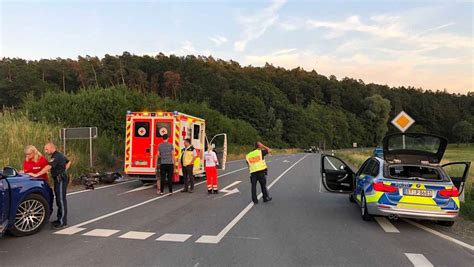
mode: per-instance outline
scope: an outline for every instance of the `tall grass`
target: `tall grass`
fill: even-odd
[[[24,149],[27,145],[34,145],[42,152],[45,143],[52,142],[56,144],[59,151],[63,151],[62,143],[59,139],[59,130],[61,126],[43,122],[36,122],[29,120],[25,114],[18,112],[16,113],[0,113],[0,128],[3,132],[0,136],[0,167],[9,166],[15,167],[20,171],[23,167],[23,162],[25,158]],[[93,141],[93,162],[95,169],[103,170],[106,169],[117,169],[121,168],[121,161],[123,157],[123,140],[115,141],[110,136],[99,136],[99,138]],[[86,140],[68,140],[66,147],[66,156],[73,162],[70,172],[71,176],[75,177],[82,173],[90,171],[89,164],[89,142]]]
[[[473,165],[474,157],[474,144],[462,144],[458,145],[452,144],[448,146],[442,161],[442,164],[459,161],[471,161],[471,166],[465,188],[465,202],[461,206],[461,214],[469,219],[474,221],[474,180],[474,163]],[[346,161],[354,167],[357,168],[372,154],[373,149],[349,149],[345,150],[337,150],[337,155]]]

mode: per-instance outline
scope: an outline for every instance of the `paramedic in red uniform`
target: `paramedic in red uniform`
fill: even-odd
[[[208,151],[206,151],[204,155],[205,163],[205,169],[207,181],[207,185],[208,193],[212,194],[213,191],[216,195],[218,192],[217,170],[216,166],[219,166],[218,161],[216,153],[213,151],[211,146],[210,145]]]
[[[29,145],[24,150],[26,158],[23,164],[23,172],[26,173],[33,173],[35,174],[41,171],[44,167],[48,165],[48,162],[46,158],[39,152],[35,146]],[[38,177],[39,178],[46,181],[48,180],[48,175],[49,174],[45,173]]]

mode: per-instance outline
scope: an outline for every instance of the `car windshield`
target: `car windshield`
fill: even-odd
[[[388,168],[390,178],[397,179],[421,180],[434,181],[442,181],[443,177],[439,170],[436,168],[424,166],[408,165],[390,165]]]

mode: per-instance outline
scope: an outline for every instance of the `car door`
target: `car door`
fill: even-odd
[[[6,178],[0,178],[0,236],[2,235],[5,230],[8,223],[9,211],[9,207],[10,203],[9,198],[9,187],[8,182]]]
[[[364,187],[364,183],[371,177],[369,177],[375,164],[373,159],[371,158],[370,158],[364,162],[355,175],[355,183],[356,185],[354,190],[355,192],[355,198],[360,201],[362,192]]]
[[[223,133],[215,135],[211,140],[209,145],[213,146],[217,156],[219,164],[220,165],[216,167],[219,169],[225,170],[226,159],[227,155],[227,135]]]
[[[349,166],[345,162],[338,158],[334,156],[326,155],[322,155],[321,160],[321,171],[322,183],[326,190],[332,193],[352,193],[354,190],[354,182],[355,174]]]
[[[465,183],[468,177],[471,162],[450,162],[452,163],[448,163],[441,166],[446,173],[451,179],[453,183],[458,189],[458,191],[460,196],[463,194]]]

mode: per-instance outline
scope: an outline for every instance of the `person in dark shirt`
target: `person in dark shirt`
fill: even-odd
[[[56,150],[56,146],[52,143],[47,143],[44,148],[46,154],[50,155],[50,159],[48,165],[44,167],[41,171],[35,174],[29,173],[32,176],[37,177],[42,175],[50,171],[53,178],[54,184],[54,191],[56,203],[58,209],[57,214],[57,220],[52,223],[55,229],[59,229],[63,228],[67,226],[67,201],[66,196],[69,179],[67,174],[67,170],[71,167],[71,162],[60,152]]]
[[[169,138],[168,134],[163,134],[163,142],[158,146],[157,165],[159,168],[157,171],[157,176],[160,180],[157,183],[157,188],[159,190],[158,194],[163,195],[164,186],[164,182],[166,179],[168,186],[170,196],[173,193],[172,184],[172,178],[174,174],[175,159],[173,155],[174,150],[173,145],[169,142]]]

